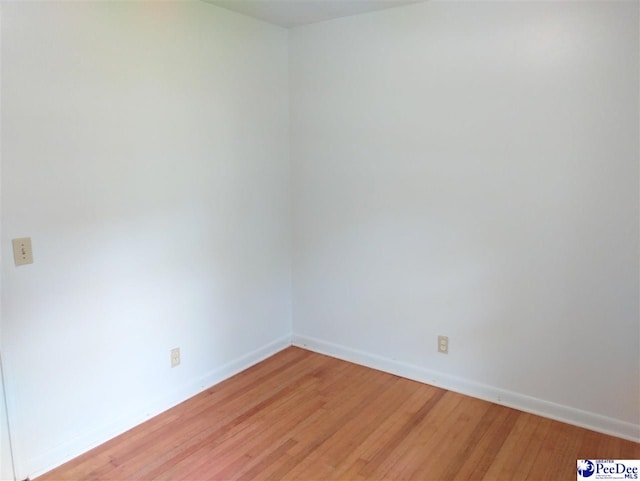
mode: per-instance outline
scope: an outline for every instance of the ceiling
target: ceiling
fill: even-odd
[[[423,0],[203,0],[209,3],[249,16],[280,26],[288,28],[343,17],[422,2]]]

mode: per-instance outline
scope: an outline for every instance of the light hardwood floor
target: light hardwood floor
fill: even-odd
[[[41,477],[37,480],[229,480],[233,479],[308,480],[374,480],[378,479],[435,480],[576,480],[576,459],[640,459],[640,444],[600,434],[324,356],[298,348],[291,347],[83,455]]]

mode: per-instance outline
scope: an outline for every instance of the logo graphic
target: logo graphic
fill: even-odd
[[[640,480],[640,459],[630,460],[595,459],[591,460],[583,459],[577,461],[577,481],[597,481],[604,480],[608,481],[619,480],[625,481],[630,480]]]
[[[585,478],[589,477],[593,475],[595,471],[595,467],[593,462],[589,460],[579,460],[577,464],[577,470],[580,475]]]

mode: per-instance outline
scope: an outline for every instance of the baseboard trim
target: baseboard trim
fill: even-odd
[[[33,479],[92,449],[192,397],[275,354],[291,345],[291,336],[285,336],[255,350],[230,362],[187,384],[149,406],[142,412],[113,423],[107,424],[66,442],[38,456],[29,462],[29,473],[18,473],[18,479]]]
[[[136,415],[100,427],[60,445],[33,459],[29,464],[30,473],[18,473],[18,479],[33,479],[169,409],[292,345],[400,376],[523,411],[632,441],[640,443],[640,426],[593,413],[456,377],[424,368],[311,337],[295,335],[280,338],[216,369],[197,380],[187,384]]]
[[[311,337],[293,334],[292,345],[389,373],[509,407],[555,420],[636,442],[640,442],[640,426],[608,417],[506,390],[456,377],[351,348]]]

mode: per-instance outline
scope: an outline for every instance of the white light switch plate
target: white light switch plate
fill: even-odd
[[[14,256],[16,266],[33,263],[33,256],[31,243],[31,239],[28,237],[24,238],[17,238],[12,240]]]

